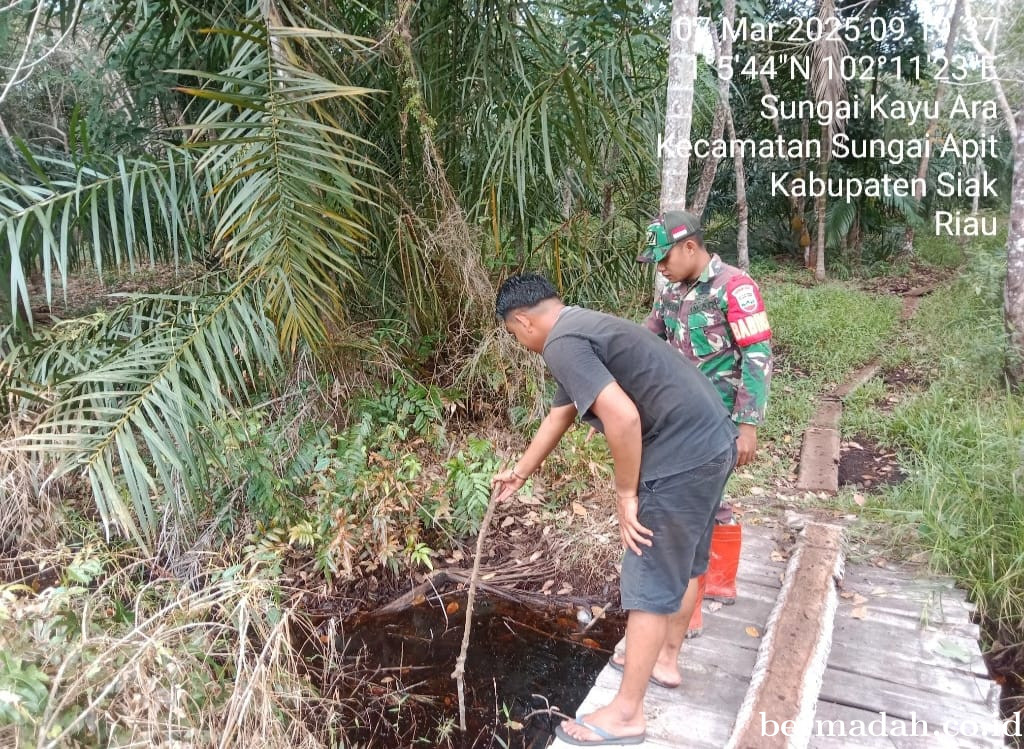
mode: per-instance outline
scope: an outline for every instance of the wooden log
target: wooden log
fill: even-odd
[[[834,613],[838,603],[836,581],[841,575],[843,560],[843,534],[838,527],[808,522],[801,535],[796,551],[791,558],[782,587],[760,648],[756,665],[733,731],[726,745],[727,749],[775,749],[809,746],[814,710],[831,643]],[[792,726],[792,735],[766,735],[761,722],[765,719]]]

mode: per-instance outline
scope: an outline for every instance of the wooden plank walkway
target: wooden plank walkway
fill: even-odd
[[[998,719],[999,687],[990,680],[978,646],[979,626],[971,622],[972,606],[950,580],[919,577],[921,571],[910,567],[883,569],[869,565],[847,565],[834,627],[832,647],[816,709],[817,721],[842,720],[849,727],[855,719],[864,727],[874,721],[879,734],[884,724],[889,736],[830,736],[826,723],[811,745],[828,749],[846,747],[1003,747]]]
[[[940,747],[999,747],[998,687],[988,678],[978,645],[978,627],[970,621],[971,606],[949,580],[918,578],[912,570],[858,565],[846,566],[829,658],[815,712],[815,728],[808,746],[835,749],[842,747]],[[762,635],[779,591],[786,562],[771,560],[780,531],[746,524],[738,581],[738,603],[711,611],[705,602],[703,635],[685,643],[680,663],[685,683],[674,691],[652,685],[647,693],[648,739],[642,746],[721,749],[727,742],[750,683],[760,641],[745,630],[753,625]],[[577,712],[582,715],[610,701],[622,675],[606,666]],[[568,745],[556,739],[551,747],[562,749]]]
[[[645,704],[648,719],[646,747],[691,747],[695,749],[721,749],[726,743],[739,708],[744,698],[761,640],[746,633],[746,627],[753,626],[762,634],[775,602],[785,567],[785,561],[772,561],[772,552],[776,546],[771,530],[745,524],[742,554],[737,577],[739,595],[736,604],[711,611],[705,601],[703,634],[684,643],[680,664],[685,683],[677,689],[671,690],[652,685],[648,691]],[[617,690],[622,674],[606,666],[598,676],[595,685],[577,712],[582,715],[609,702]],[[551,748],[560,748],[570,746],[556,738]]]

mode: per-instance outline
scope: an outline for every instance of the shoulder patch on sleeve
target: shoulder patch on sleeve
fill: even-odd
[[[771,331],[767,318],[763,301],[756,283],[744,274],[738,274],[726,283],[727,319],[734,338],[740,347],[771,339]]]

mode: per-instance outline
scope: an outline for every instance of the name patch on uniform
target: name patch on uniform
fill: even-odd
[[[732,289],[731,293],[740,309],[746,312],[751,313],[757,310],[759,305],[757,296],[753,285],[749,284],[743,284]]]
[[[755,314],[730,323],[730,327],[737,342],[742,345],[760,341],[770,337],[770,328],[765,311],[761,311]]]

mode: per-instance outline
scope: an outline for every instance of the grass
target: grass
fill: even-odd
[[[924,300],[906,335],[914,359],[926,363],[935,376],[926,390],[899,405],[885,429],[885,437],[901,447],[912,476],[882,497],[879,515],[916,532],[905,534],[930,551],[937,569],[955,576],[969,589],[982,614],[994,622],[1019,625],[1024,621],[1024,452],[1024,397],[1008,390],[1002,374],[1006,354],[999,301],[998,254],[983,250],[971,258],[965,276]]]

